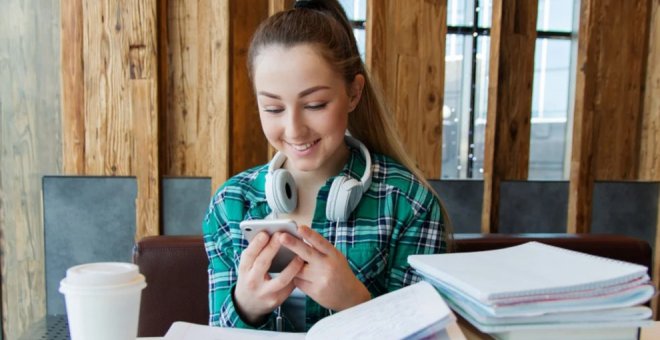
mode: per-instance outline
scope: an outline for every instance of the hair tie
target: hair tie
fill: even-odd
[[[296,0],[293,7],[296,9],[302,8],[309,9],[318,9],[318,7],[315,1],[311,0]]]

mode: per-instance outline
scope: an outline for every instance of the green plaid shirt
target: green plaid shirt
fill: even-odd
[[[311,228],[331,242],[343,253],[355,275],[375,297],[419,281],[420,277],[415,274],[407,261],[408,254],[430,254],[444,252],[446,244],[443,238],[443,218],[437,198],[404,167],[389,157],[372,153],[372,183],[347,221],[339,223],[328,221],[325,215],[327,198],[333,178],[329,179],[319,192]],[[210,325],[226,327],[253,328],[241,319],[234,306],[232,292],[237,280],[238,268],[241,253],[248,245],[239,228],[239,223],[244,220],[263,219],[272,212],[266,201],[264,189],[267,164],[243,172],[229,179],[212,198],[203,225],[204,241],[208,258]],[[351,148],[351,154],[341,173],[359,179],[364,172],[365,161],[358,149]],[[330,315],[329,311],[307,296],[305,313],[307,329],[323,317]],[[259,329],[274,329],[274,312]]]

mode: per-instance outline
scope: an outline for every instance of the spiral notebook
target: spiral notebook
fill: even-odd
[[[580,296],[580,292],[598,288],[614,287],[628,283],[644,284],[649,281],[646,267],[639,265],[595,256],[535,242],[529,242],[518,246],[488,251],[429,255],[412,255],[407,258],[411,266],[425,275],[442,282],[484,303],[504,303],[525,297],[571,294]]]

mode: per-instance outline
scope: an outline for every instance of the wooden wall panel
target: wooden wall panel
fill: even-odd
[[[162,125],[163,134],[161,156],[163,163],[163,175],[176,176],[199,176],[210,175],[210,162],[204,157],[196,156],[210,153],[209,125],[210,117],[205,114],[209,111],[200,109],[199,93],[202,87],[201,81],[203,68],[210,66],[200,64],[199,57],[203,51],[200,40],[204,39],[208,42],[208,30],[202,34],[199,14],[210,9],[199,7],[210,5],[201,1],[169,0],[168,4],[167,19],[167,31],[159,34],[166,36],[167,50],[167,59],[161,58],[161,62],[167,65],[167,74],[161,73],[161,83],[165,85],[164,98],[161,102],[163,106]]]
[[[642,135],[640,149],[640,159],[639,178],[642,180],[660,180],[660,0],[653,0],[651,15],[648,49],[649,49],[647,62],[646,79],[642,125]]]
[[[591,224],[591,206],[594,180],[619,180],[634,179],[638,176],[639,154],[641,133],[640,129],[643,92],[644,72],[648,28],[649,0],[624,1],[608,0],[583,0],[581,5],[574,120],[569,197],[568,222],[568,232],[588,232]],[[625,41],[625,49],[620,45]]]
[[[499,201],[500,183],[504,180],[523,180],[527,178],[529,158],[530,128],[534,58],[538,1],[514,1],[494,0],[493,5],[493,26],[491,30],[487,125],[485,141],[484,172],[484,194],[482,218],[482,233],[497,232],[499,220]]]
[[[648,34],[647,20],[649,12],[649,0],[619,1],[614,0],[602,1],[598,1],[598,35],[596,41],[600,43],[597,64],[598,69],[597,73],[595,105],[596,114],[594,122],[595,144],[596,180],[637,180],[640,148],[640,123],[643,105],[643,94],[646,49]],[[625,47],[620,43],[625,41]]]
[[[200,116],[209,117],[198,124],[208,124],[208,131],[205,137],[210,145],[208,152],[194,155],[195,159],[201,166],[202,162],[209,163],[209,169],[206,175],[211,175],[213,191],[228,179],[230,166],[233,160],[231,156],[230,131],[231,76],[230,50],[231,32],[230,27],[231,13],[229,1],[199,0],[199,17],[198,30],[200,37],[199,59],[200,89],[198,97]]]
[[[639,177],[641,180],[656,181],[660,181],[660,0],[653,0],[650,17],[648,48],[648,54],[646,74],[646,80],[643,115],[642,120],[642,134],[640,150],[640,172]],[[658,211],[655,243],[654,246],[655,251],[654,256],[653,280],[655,287],[660,287],[660,250],[660,205]],[[655,297],[652,305],[658,320],[658,298]]]
[[[131,103],[134,114],[134,125],[138,128],[136,132],[134,157],[139,160],[135,167],[135,175],[137,179],[136,217],[136,240],[146,236],[160,235],[160,191],[158,130],[158,113],[157,84],[155,79],[135,79],[130,82]]]
[[[60,73],[59,32],[60,2],[55,0],[4,1],[0,13],[0,96],[0,253],[2,285],[2,310],[4,335],[9,339],[16,339],[23,333],[27,326],[45,315],[44,234],[41,201],[41,177],[45,174],[58,173],[61,169]]]
[[[161,117],[161,152],[163,175],[172,176],[211,176],[214,188],[225,181],[228,175],[229,164],[229,78],[231,68],[229,62],[230,34],[230,9],[228,1],[200,0],[196,1],[168,0],[166,32],[160,32],[166,35],[167,58],[161,57],[160,76],[161,88],[166,94],[166,99],[162,99],[163,110]]]
[[[262,132],[253,86],[247,72],[247,55],[251,38],[259,24],[269,16],[269,4],[261,0],[240,0],[232,2],[231,13],[232,25],[231,70],[231,101],[231,160],[230,175],[236,174],[249,168],[269,162],[268,143]]]
[[[442,110],[444,91],[444,65],[446,22],[446,1],[414,1],[372,1],[368,2],[367,26],[367,65],[375,83],[382,88],[389,105],[394,109],[394,117],[405,147],[411,154],[424,174],[429,178],[441,178]]]
[[[83,0],[61,0],[61,18],[68,18],[61,21],[61,41],[68,47],[60,49],[61,60],[62,112],[62,137],[63,151],[62,155],[63,173],[68,174],[85,174],[85,157],[84,96],[83,39]]]
[[[135,139],[134,144],[135,150],[131,150],[133,156],[136,160],[134,167],[134,173],[137,179],[136,218],[136,240],[146,236],[158,235],[160,228],[160,195],[158,119],[158,77],[157,0],[146,0],[129,3],[131,15],[129,37],[129,89]]]
[[[130,29],[130,14],[128,0],[117,1],[105,0],[83,0],[84,37],[83,50],[84,67],[85,137],[85,174],[90,175],[121,175],[128,176],[133,174],[133,162],[132,153],[134,140],[129,88],[129,65],[127,61],[129,54],[129,46],[127,30]]]

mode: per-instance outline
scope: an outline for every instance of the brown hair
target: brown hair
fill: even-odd
[[[336,0],[297,1],[296,8],[274,14],[262,23],[253,36],[248,53],[248,68],[251,79],[253,79],[254,63],[261,49],[274,44],[291,47],[301,44],[311,44],[318,47],[317,51],[350,85],[358,74],[362,74],[366,80],[360,101],[348,119],[348,129],[352,136],[361,141],[370,151],[386,155],[401,163],[415,175],[438,199],[441,206],[444,223],[445,239],[448,249],[452,249],[451,234],[451,224],[441,201],[420,170],[406,152],[380,92],[372,82],[359,54],[356,41],[344,10]]]

